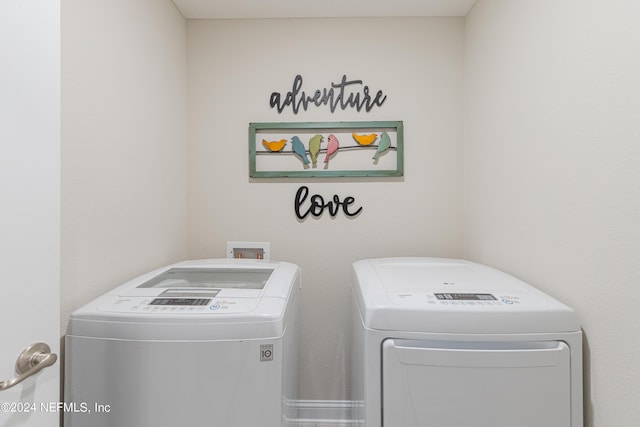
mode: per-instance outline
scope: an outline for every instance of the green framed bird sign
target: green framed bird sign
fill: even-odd
[[[363,121],[361,122],[302,122],[280,123],[250,123],[249,128],[250,178],[343,177],[397,177],[403,175],[403,121]]]

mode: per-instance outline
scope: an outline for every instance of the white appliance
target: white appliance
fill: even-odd
[[[352,371],[353,399],[359,403],[357,419],[367,427],[583,427],[582,354],[582,337],[580,325],[574,311],[549,296],[513,277],[489,267],[462,260],[427,258],[388,258],[357,261],[353,265],[353,327],[354,345]]]
[[[254,426],[281,427],[296,419],[289,403],[297,399],[297,323],[300,288],[300,269],[292,263],[226,259],[188,261],[162,268],[129,281],[71,314],[65,341],[65,427],[151,427],[206,426],[241,427]]]

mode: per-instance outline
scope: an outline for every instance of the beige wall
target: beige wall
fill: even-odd
[[[171,1],[145,0],[64,0],[62,6],[62,329],[66,328],[67,318],[71,311],[127,279],[156,267],[186,258],[187,162],[186,23]]]
[[[465,63],[465,245],[467,257],[501,268],[535,285],[575,308],[581,317],[585,335],[586,426],[623,427],[638,424],[640,389],[639,339],[640,321],[637,308],[640,298],[640,119],[640,47],[640,3],[633,0],[572,2],[548,0],[539,1],[479,0],[466,20]]]
[[[225,256],[226,241],[271,241],[272,258],[297,263],[303,268],[303,294],[301,306],[301,399],[348,399],[349,330],[351,262],[361,258],[400,255],[460,256],[462,252],[462,188],[461,149],[463,18],[418,19],[346,19],[331,20],[189,21],[190,154],[189,177],[189,254],[190,258]],[[339,121],[343,120],[404,120],[405,137],[405,177],[397,179],[248,180],[248,123],[267,121]],[[272,91],[288,92],[297,73],[303,76],[303,87],[310,91],[340,80],[342,75],[363,80],[373,90],[382,90],[388,97],[383,105],[369,113],[315,108],[293,115],[290,109],[280,115],[269,107],[269,97]],[[363,212],[351,220],[340,214],[334,220],[327,214],[299,222],[294,213],[294,195],[302,184],[327,198],[335,194],[354,197]]]

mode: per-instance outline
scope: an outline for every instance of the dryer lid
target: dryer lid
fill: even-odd
[[[578,331],[580,327],[577,317],[572,309],[525,283],[507,274],[489,267],[464,260],[429,258],[386,258],[357,261],[353,264],[354,272],[353,294],[365,326],[372,329],[417,332],[444,333],[480,333],[489,334],[512,333],[536,333]]]

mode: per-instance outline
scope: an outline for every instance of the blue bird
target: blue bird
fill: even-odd
[[[380,138],[380,142],[379,142],[377,150],[373,157],[374,160],[378,160],[378,157],[383,153],[390,148],[391,144],[391,141],[389,135],[385,132],[383,132]]]
[[[304,165],[306,165],[310,163],[309,158],[308,160],[306,150],[303,144],[297,136],[293,136],[291,140],[293,150],[302,160]]]

